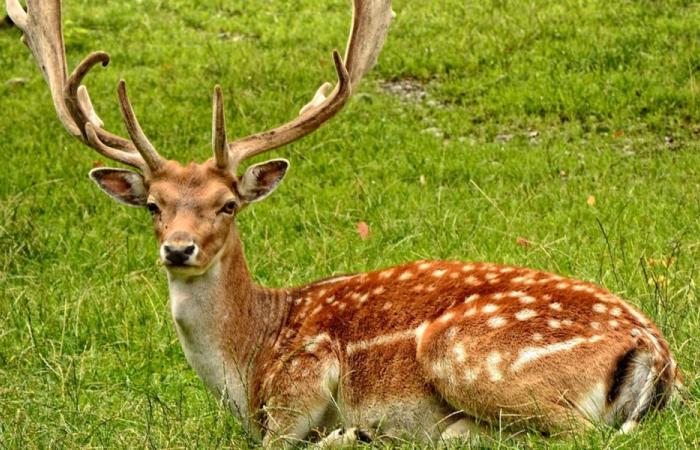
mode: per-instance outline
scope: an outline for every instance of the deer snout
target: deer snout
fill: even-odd
[[[161,247],[161,258],[166,264],[173,265],[192,265],[194,262],[198,252],[198,247],[191,238],[183,236],[174,236],[174,237],[164,242]]]

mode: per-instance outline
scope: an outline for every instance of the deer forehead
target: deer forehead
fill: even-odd
[[[157,200],[169,204],[196,204],[202,206],[214,205],[231,197],[234,193],[233,188],[236,182],[235,178],[224,171],[217,169],[210,160],[203,164],[190,163],[184,167],[175,161],[169,161],[165,166],[150,183],[149,194]]]

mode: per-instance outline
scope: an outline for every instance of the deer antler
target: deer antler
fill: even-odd
[[[334,90],[327,96],[331,84],[325,83],[318,89],[311,102],[302,108],[298,117],[276,128],[239,139],[229,144],[229,161],[227,165],[234,171],[243,160],[259,154],[279,147],[299,139],[313,132],[340,111],[352,94],[364,74],[373,67],[383,45],[393,13],[391,9],[391,0],[354,0],[352,24],[344,61],[337,52],[332,53],[338,78],[338,82]],[[222,163],[217,156],[217,165]]]
[[[99,63],[105,66],[109,63],[109,56],[103,52],[94,52],[87,56],[68,77],[62,28],[60,0],[27,0],[27,11],[24,10],[18,0],[6,0],[7,11],[11,19],[23,31],[23,40],[31,51],[49,87],[56,112],[60,121],[69,133],[108,158],[138,168],[146,174],[151,173],[161,165],[162,159],[152,147],[141,130],[131,108],[122,82],[119,89],[121,106],[126,125],[133,142],[103,129],[103,123],[95,111],[86,87],[81,84],[83,79],[92,68]]]

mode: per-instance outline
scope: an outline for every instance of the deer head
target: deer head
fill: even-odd
[[[108,65],[110,56],[103,52],[95,52],[86,57],[68,77],[61,21],[61,0],[28,0],[26,12],[17,0],[6,0],[8,14],[23,32],[23,39],[33,54],[49,87],[58,117],[69,133],[105,157],[137,169],[100,168],[90,171],[90,177],[102,190],[121,203],[146,208],[151,212],[155,231],[159,241],[161,260],[172,272],[195,275],[206,271],[217,258],[231,234],[235,234],[234,216],[249,204],[263,199],[272,192],[283,178],[290,164],[285,159],[276,159],[250,166],[240,176],[237,169],[246,159],[297,140],[317,129],[336,114],[345,105],[363,76],[375,63],[383,44],[392,14],[389,0],[354,0],[352,26],[344,59],[334,50],[333,57],[338,80],[331,92],[331,83],[323,83],[310,102],[302,108],[298,117],[276,128],[229,142],[226,135],[222,94],[219,86],[215,86],[213,98],[213,157],[201,164],[192,163],[184,166],[174,161],[162,158],[141,128],[128,97],[125,81],[120,81],[118,87],[119,104],[129,139],[114,134],[104,129],[102,121],[94,110],[87,89],[81,81],[96,64]]]

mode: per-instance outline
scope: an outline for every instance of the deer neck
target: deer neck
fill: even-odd
[[[288,304],[286,291],[269,289],[256,285],[251,278],[238,234],[234,230],[212,267],[200,276],[183,277],[168,273],[171,307],[176,330],[187,360],[210,391],[227,404],[243,423],[247,425],[251,380],[258,357],[268,347],[273,345],[288,314]]]

